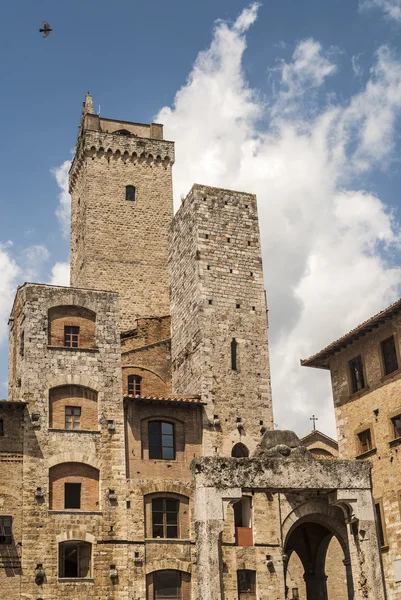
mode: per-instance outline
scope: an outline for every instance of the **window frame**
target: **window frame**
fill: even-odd
[[[153,539],[180,539],[180,502],[178,499],[170,497],[157,497],[157,496],[151,499],[151,531]],[[154,513],[162,513],[162,523],[155,524]],[[167,511],[167,502],[174,502],[176,505],[176,511]],[[177,515],[175,523],[168,523],[168,513]],[[168,527],[175,527],[176,531],[176,536],[168,536]],[[162,527],[163,531],[163,535],[155,535],[154,527]],[[162,502],[163,504],[162,510],[155,510],[154,505],[155,502]]]
[[[161,460],[172,461],[176,460],[176,431],[175,424],[170,421],[166,420],[158,419],[153,419],[148,421],[147,425],[148,437],[148,458],[151,460]],[[172,434],[164,434],[166,437],[171,435],[173,444],[170,446],[163,446],[163,438],[162,425],[167,424],[172,427]],[[152,424],[160,424],[160,431],[156,434],[151,434],[150,430]],[[160,437],[160,444],[153,446],[151,443],[151,439],[157,435],[161,436]],[[173,457],[163,456],[164,452],[164,448],[168,449],[172,448]],[[160,456],[152,456],[152,449],[159,448],[161,449]]]
[[[64,325],[64,347],[73,348],[80,348],[80,326],[74,325]],[[79,330],[77,331],[71,331],[73,330]]]
[[[81,430],[81,423],[82,407],[74,405],[64,405],[64,425],[66,430],[73,431]],[[71,417],[71,425],[69,428],[67,421],[67,416]],[[72,411],[70,415],[67,415],[67,409]],[[79,411],[79,415],[74,414],[74,411]],[[75,427],[75,425],[78,421],[79,427]],[[78,419],[77,418],[78,415]]]
[[[387,337],[380,342],[380,354],[382,370],[382,377],[386,377],[395,373],[399,370],[400,366],[400,361],[396,338],[395,334],[391,334],[391,335]],[[388,364],[385,357],[386,355],[384,351],[384,345],[392,340],[394,347],[394,355],[396,367],[391,370],[388,370]]]
[[[356,432],[357,443],[358,445],[357,449],[358,449],[357,455],[359,456],[367,453],[375,449],[372,428],[371,426],[366,426],[363,428]],[[366,450],[363,449],[362,440],[361,441],[361,436],[369,431],[369,441],[370,447]]]
[[[142,378],[140,375],[134,374],[129,374],[127,380],[127,387],[128,395],[140,396],[141,394],[142,382]],[[133,391],[130,391],[130,390],[131,385],[133,389]]]
[[[181,571],[172,569],[162,569],[164,570],[154,571],[153,574],[153,594],[154,600],[179,600],[182,596],[182,576]],[[175,597],[171,596],[161,595],[158,594],[157,585],[157,580],[158,574],[164,573],[166,572],[171,572],[176,574],[177,582],[177,587],[176,589],[178,593],[176,593]]]
[[[237,569],[237,587],[239,599],[243,595],[254,595],[256,598],[256,570],[246,569]],[[245,589],[241,589],[241,586],[244,580],[241,583],[241,574],[247,574],[244,576],[251,575],[251,579],[250,586]]]
[[[359,354],[352,359],[348,361],[349,384],[350,388],[350,394],[353,395],[361,392],[367,388],[366,376],[365,373],[364,362],[362,358],[362,354]],[[355,372],[352,367],[353,363],[355,363],[358,362],[360,367],[360,373],[362,377],[362,386],[358,388],[358,382],[356,377]]]
[[[129,202],[135,202],[136,200],[136,186],[135,186],[131,184],[125,186],[125,200]],[[128,197],[131,196],[132,194],[132,197]]]
[[[92,579],[93,565],[92,566],[93,548],[93,544],[82,540],[67,540],[59,543],[59,550],[58,579],[63,580],[63,579],[70,580],[88,580]],[[68,546],[72,546],[75,544],[77,547],[77,575],[65,575],[65,550]],[[80,565],[80,550],[83,546],[89,549],[88,569],[88,574],[83,577],[80,571],[82,565]]]
[[[12,541],[13,537],[12,531],[13,517],[10,515],[0,515],[0,546],[5,546],[12,545]],[[6,529],[10,529],[7,534]]]

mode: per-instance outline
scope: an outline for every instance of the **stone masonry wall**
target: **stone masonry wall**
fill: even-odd
[[[382,550],[382,557],[389,600],[395,600],[401,593],[401,581],[395,582],[394,567],[401,564],[401,539],[399,534],[401,518],[401,462],[400,439],[396,439],[391,418],[401,413],[401,373],[400,369],[389,375],[384,375],[381,354],[380,342],[394,334],[398,356],[398,363],[400,367],[401,317],[398,315],[347,347],[330,360],[330,364],[340,457],[353,458],[360,455],[357,433],[370,428],[372,439],[373,450],[361,456],[360,460],[369,460],[373,463],[372,475],[374,499],[381,505],[385,540],[385,545]],[[350,393],[349,369],[348,362],[359,355],[363,358],[366,388],[355,394]]]
[[[203,401],[207,402],[204,425],[204,453],[210,455],[218,452],[229,456],[233,445],[240,441],[253,450],[260,438],[260,429],[273,427],[267,333],[267,322],[256,199],[254,195],[196,185],[192,189],[174,218],[172,229],[170,264],[172,295],[172,336],[173,392],[184,394],[201,393]],[[237,368],[232,370],[231,343],[234,337],[237,343]]]
[[[168,231],[173,212],[172,191],[172,165],[174,161],[174,143],[161,140],[114,134],[84,129],[70,173],[70,189],[72,197],[71,234],[71,284],[75,286],[115,291],[120,293],[120,329],[125,330],[133,328],[138,316],[163,316],[169,314],[169,287],[167,267],[168,249]],[[125,200],[126,185],[132,185],[136,187],[135,201]]]

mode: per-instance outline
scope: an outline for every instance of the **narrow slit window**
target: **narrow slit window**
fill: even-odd
[[[386,546],[386,542],[384,530],[382,512],[382,508],[380,502],[376,503],[375,504],[376,521],[377,525],[377,532],[379,540],[380,546],[382,547]]]
[[[81,509],[81,483],[64,483],[64,509]]]
[[[79,347],[79,338],[80,328],[77,326],[65,326],[64,329],[64,347],[70,347],[75,348]]]
[[[381,343],[381,347],[383,360],[384,371],[385,375],[387,375],[397,370],[398,368],[398,362],[396,349],[394,336],[392,336]]]
[[[0,437],[4,436],[4,423],[3,419],[0,419]]]
[[[365,387],[364,375],[363,370],[363,365],[361,356],[359,356],[349,362],[349,364],[351,379],[352,393],[355,393],[361,390]]]
[[[125,196],[127,201],[131,201],[131,202],[135,201],[136,197],[136,190],[135,186],[131,185],[127,185],[126,188],[126,192]]]
[[[233,338],[231,344],[231,368],[233,371],[237,371],[237,342],[235,338]]]

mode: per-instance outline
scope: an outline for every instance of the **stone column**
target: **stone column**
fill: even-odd
[[[230,503],[240,499],[242,495],[241,488],[234,488],[222,490],[212,487],[200,487],[195,490],[195,526],[199,598],[203,600],[223,600],[222,586],[221,535],[227,508]]]
[[[306,586],[307,600],[328,600],[327,591],[327,577],[325,574],[309,573],[304,573],[304,579]]]
[[[385,591],[379,546],[376,527],[375,514],[371,490],[355,489],[349,490],[338,490],[331,495],[330,501],[342,508],[348,523],[347,528],[351,567],[355,600],[387,600]]]

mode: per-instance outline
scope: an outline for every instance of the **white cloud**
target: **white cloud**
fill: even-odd
[[[360,0],[360,7],[364,9],[379,8],[383,10],[385,15],[389,18],[393,19],[396,21],[401,22],[401,0]]]
[[[277,79],[270,103],[262,102],[260,94],[250,88],[242,70],[242,59],[246,46],[245,34],[257,15],[257,7],[252,5],[252,18],[243,12],[234,24],[218,21],[210,47],[199,54],[186,84],[177,92],[173,107],[164,107],[155,119],[165,124],[166,138],[176,140],[176,164],[174,168],[175,199],[178,206],[181,193],[187,193],[193,182],[246,190],[257,194],[263,249],[265,278],[269,301],[271,357],[275,420],[280,427],[296,428],[302,434],[310,429],[309,417],[313,412],[319,416],[319,428],[334,435],[333,412],[328,373],[299,367],[299,360],[313,353],[395,299],[400,292],[401,268],[392,266],[392,254],[399,249],[399,227],[381,199],[353,184],[356,178],[382,166],[392,159],[396,120],[401,111],[401,64],[385,46],[378,51],[368,84],[344,104],[332,101],[317,105],[316,94],[338,68],[318,42],[308,39],[299,43],[290,62],[281,61],[279,68],[269,69]],[[269,122],[268,130],[260,130],[260,122]],[[308,111],[308,99],[314,109]]]
[[[69,237],[70,229],[71,199],[68,190],[68,175],[71,165],[71,161],[67,160],[59,166],[55,168],[51,171],[55,178],[60,189],[58,206],[56,210],[56,215],[59,221],[61,227],[62,233],[65,238]]]
[[[70,286],[70,264],[66,262],[56,262],[52,268],[51,275],[50,285],[63,286]]]
[[[16,263],[11,257],[9,252],[11,244],[10,242],[6,243],[0,244],[0,343],[6,339],[7,333],[7,322],[13,297],[15,290],[18,277],[20,273],[20,269]]]

